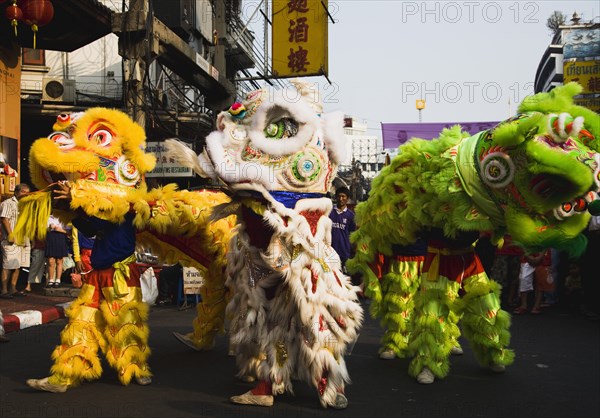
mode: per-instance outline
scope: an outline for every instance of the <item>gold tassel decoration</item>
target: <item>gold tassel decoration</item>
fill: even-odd
[[[33,35],[33,49],[37,49],[36,46],[36,35],[38,30],[38,26],[36,24],[32,24],[31,29],[32,27]]]

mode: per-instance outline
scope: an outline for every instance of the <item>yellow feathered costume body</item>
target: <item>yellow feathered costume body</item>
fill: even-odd
[[[40,190],[21,199],[19,217],[13,234],[16,242],[32,239],[45,240],[49,214],[54,212],[65,224],[78,217],[100,219],[118,227],[129,222],[138,230],[137,243],[151,249],[165,263],[177,263],[197,268],[205,279],[192,339],[199,348],[211,348],[216,334],[223,332],[224,315],[227,298],[224,283],[225,253],[235,221],[234,217],[208,222],[212,207],[230,201],[223,193],[212,191],[191,192],[177,190],[175,184],[147,191],[143,175],[155,167],[155,157],[144,152],[145,134],[142,128],[120,111],[102,108],[94,108],[81,113],[59,115],[50,135],[35,141],[30,150],[30,170],[33,184]],[[87,380],[97,379],[102,372],[97,352],[100,348],[124,385],[134,378],[140,383],[152,376],[146,362],[150,352],[147,343],[149,332],[146,323],[148,308],[142,301],[138,270],[135,265],[136,258],[132,255],[115,263],[108,269],[90,273],[78,297],[66,311],[70,322],[61,334],[61,344],[53,351],[54,364],[47,382],[66,388]],[[59,181],[70,188],[70,203],[63,205],[54,203],[52,194]],[[29,385],[44,390],[42,380],[33,380]],[[97,279],[108,271],[109,279]]]

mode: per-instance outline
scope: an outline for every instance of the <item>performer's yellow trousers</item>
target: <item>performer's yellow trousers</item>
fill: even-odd
[[[149,331],[146,322],[148,311],[147,305],[143,302],[139,280],[140,275],[135,264],[129,264],[129,277],[125,279],[119,287],[114,285],[114,268],[91,272],[82,288],[79,296],[65,312],[70,321],[61,333],[61,344],[56,347],[52,354],[54,362],[49,380],[53,384],[74,386],[85,380],[93,380],[99,378],[102,372],[98,349],[102,350],[108,362],[117,372],[119,380],[126,386],[134,377],[150,377],[151,373],[147,364],[150,351],[148,344]]]

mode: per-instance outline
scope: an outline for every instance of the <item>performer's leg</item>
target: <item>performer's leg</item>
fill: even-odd
[[[261,352],[258,345],[241,344],[236,346],[236,363],[240,371],[236,376],[246,382],[253,382],[258,375],[258,381],[255,387],[251,390],[240,395],[231,396],[230,399],[233,403],[249,405],[268,406],[272,406],[274,402],[274,396],[273,383],[269,375],[269,365],[266,360],[267,360],[266,354]],[[278,393],[283,393],[286,384],[280,384],[281,387]]]
[[[348,406],[348,401],[345,395],[345,379],[342,373],[347,373],[346,367],[342,356],[340,364],[341,368],[336,370],[329,370],[326,368],[323,369],[321,376],[317,383],[317,388],[320,398],[322,407],[332,407],[335,409],[344,409]]]
[[[456,342],[459,332],[455,322],[449,319],[450,313],[450,305],[458,291],[459,285],[455,282],[449,281],[443,277],[439,277],[437,281],[429,281],[424,277],[421,283],[421,290],[415,297],[414,327],[409,348],[414,357],[409,366],[409,375],[416,377],[420,383],[433,383],[434,377],[443,378],[449,373],[449,355]],[[424,369],[427,376],[420,376]]]
[[[348,401],[344,393],[346,383],[350,381],[348,371],[345,363],[344,356],[346,344],[340,340],[336,340],[336,336],[329,334],[326,328],[325,333],[315,334],[315,343],[311,348],[306,344],[301,345],[298,357],[299,367],[297,368],[300,379],[314,385],[317,390],[320,403],[324,408],[331,407],[335,409],[343,409],[347,407]],[[308,361],[303,361],[302,359],[311,359]]]
[[[464,335],[469,341],[477,360],[484,366],[488,367],[497,372],[503,372],[506,365],[510,365],[514,359],[514,352],[506,348],[510,340],[510,315],[500,308],[500,286],[483,273],[467,278],[464,283],[465,294],[458,303],[463,314],[461,325]]]
[[[208,267],[207,281],[206,285],[201,288],[201,301],[197,306],[197,316],[193,321],[193,333],[186,336],[192,340],[195,348],[201,350],[210,350],[214,348],[216,336],[224,332],[225,312],[229,296],[224,284],[225,278],[223,270],[220,263],[214,262]]]
[[[272,384],[270,380],[259,380],[255,388],[241,395],[232,396],[230,399],[233,403],[248,405],[269,406],[273,406],[274,398],[272,392]]]
[[[420,256],[399,256],[390,263],[389,272],[384,276],[382,284],[381,323],[385,330],[381,342],[380,357],[384,359],[391,359],[397,356],[402,358],[408,356],[408,345],[411,328],[411,319],[414,309],[414,296],[420,285],[420,277],[422,264],[424,257]]]
[[[84,380],[93,380],[99,378],[102,372],[100,360],[97,355],[98,348],[105,349],[105,343],[103,335],[105,323],[97,307],[97,302],[99,295],[97,288],[92,284],[84,284],[78,297],[65,312],[70,321],[61,333],[61,344],[55,348],[52,354],[52,358],[55,362],[51,369],[51,375],[44,379],[31,379],[27,381],[28,385],[37,389],[52,392],[65,392],[68,387],[75,386]]]
[[[128,282],[128,295],[121,297],[117,297],[112,286],[106,286],[102,289],[105,299],[101,304],[100,308],[107,323],[105,333],[104,333],[107,343],[106,357],[110,365],[117,371],[119,379],[124,385],[128,385],[134,376],[138,384],[150,384],[152,375],[147,362],[150,352],[148,344],[149,330],[146,322],[148,314],[148,307],[142,300],[141,288],[133,283],[137,275],[137,284],[139,284],[139,273],[132,268],[131,274],[132,278]]]

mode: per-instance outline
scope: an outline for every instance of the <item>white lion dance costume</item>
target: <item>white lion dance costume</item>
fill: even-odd
[[[237,350],[237,361],[241,375],[257,373],[259,382],[255,389],[230,399],[236,403],[272,406],[274,395],[292,391],[292,378],[299,378],[316,386],[323,407],[346,408],[347,402],[343,389],[350,380],[344,359],[347,344],[355,340],[363,315],[357,296],[358,290],[342,272],[340,259],[331,246],[331,222],[328,216],[333,203],[324,195],[330,188],[343,152],[343,131],[342,114],[323,114],[317,92],[295,81],[298,93],[278,92],[270,97],[266,90],[250,92],[242,103],[236,103],[217,117],[217,130],[207,137],[206,151],[198,156],[175,141],[168,141],[171,151],[184,164],[191,166],[200,174],[223,180],[233,191],[232,203],[221,207],[213,214],[237,212],[238,230],[230,245],[227,268],[228,283],[234,295],[227,309],[232,318],[230,338]]]

